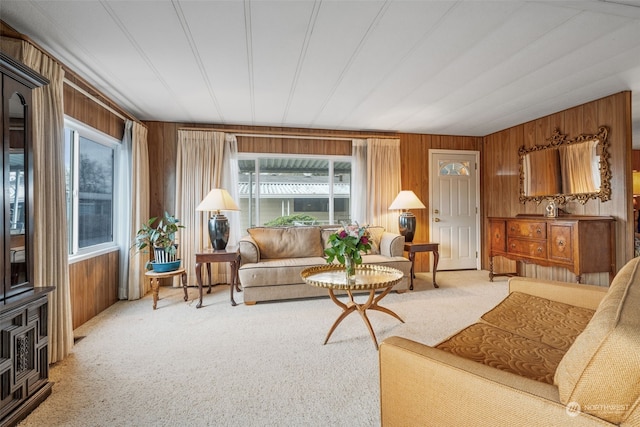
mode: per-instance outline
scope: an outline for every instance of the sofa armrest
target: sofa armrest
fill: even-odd
[[[242,237],[239,241],[239,248],[241,260],[241,264],[254,263],[258,263],[260,260],[260,251],[258,246],[255,240],[251,236],[247,235]]]
[[[404,247],[405,239],[402,235],[385,231],[382,235],[380,242],[380,254],[384,256],[391,257],[399,256],[402,257],[404,253]]]
[[[593,310],[596,310],[600,302],[608,290],[608,287],[581,284],[522,277],[514,277],[509,279],[509,292],[516,291],[559,302]]]
[[[580,412],[569,416],[565,406],[559,400],[557,387],[529,379],[463,358],[441,350],[400,337],[392,337],[385,340],[379,347],[381,422],[382,426],[461,426],[465,425],[484,426],[508,425],[513,426],[585,425],[610,425],[602,420]]]

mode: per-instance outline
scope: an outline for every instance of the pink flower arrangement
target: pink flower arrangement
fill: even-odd
[[[361,252],[368,252],[371,248],[370,239],[370,235],[366,227],[362,227],[356,224],[345,225],[334,233],[329,236],[329,242],[332,246],[324,251],[327,256],[327,263],[331,263],[336,258],[341,264],[345,264],[345,257],[349,257],[355,264],[362,264]]]

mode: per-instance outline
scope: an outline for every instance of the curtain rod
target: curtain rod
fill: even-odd
[[[125,121],[130,119],[114,109],[99,99],[92,95],[82,88],[76,84],[65,78],[64,79],[64,83],[68,85],[77,91],[81,93],[90,99],[121,119]]]
[[[349,136],[345,135],[339,136],[335,134],[320,134],[304,135],[294,132],[286,132],[276,133],[265,131],[264,133],[254,131],[251,133],[245,133],[249,130],[208,128],[188,127],[178,127],[178,130],[207,131],[215,131],[219,132],[232,133],[237,136],[246,137],[282,138],[289,139],[307,139],[316,140],[320,139],[329,140],[340,140],[349,141],[356,139],[376,138],[381,139],[398,139],[400,136],[380,135],[357,135]]]

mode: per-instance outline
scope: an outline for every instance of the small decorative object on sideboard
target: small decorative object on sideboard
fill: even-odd
[[[371,249],[370,236],[366,227],[360,227],[357,223],[350,225],[344,224],[337,232],[330,235],[328,242],[332,246],[324,250],[327,257],[327,263],[331,263],[335,259],[345,266],[346,279],[346,283],[350,283],[355,282],[355,274],[356,266],[362,263],[361,251],[365,253]]]
[[[149,247],[154,247],[154,261],[150,261],[147,265],[147,269],[153,268],[154,271],[165,272],[176,270],[180,267],[180,260],[176,258],[177,254],[176,233],[180,228],[184,228],[184,226],[178,224],[179,220],[165,211],[164,217],[158,221],[158,217],[152,217],[138,230],[133,244],[139,252]]]
[[[545,209],[545,216],[549,218],[554,218],[558,216],[558,208],[556,204],[552,199],[547,205]]]

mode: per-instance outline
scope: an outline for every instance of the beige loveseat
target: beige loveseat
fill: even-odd
[[[433,347],[398,337],[387,338],[380,346],[381,419],[384,426],[601,426],[607,425],[640,426],[640,264],[638,257],[629,262],[617,275],[609,288],[523,278],[512,278],[509,282],[509,296],[475,324]]]
[[[326,264],[324,252],[330,234],[335,232],[339,226],[297,226],[293,227],[257,227],[248,229],[248,234],[239,240],[239,247],[241,258],[241,265],[239,269],[239,278],[243,288],[244,304],[253,304],[257,302],[321,296],[328,296],[327,290],[305,284],[300,275],[301,271],[307,267]],[[411,262],[403,257],[404,237],[398,234],[387,232],[381,227],[369,227],[372,243],[372,250],[362,256],[364,264],[382,265],[399,269],[406,276],[392,289],[401,292],[408,290]]]

